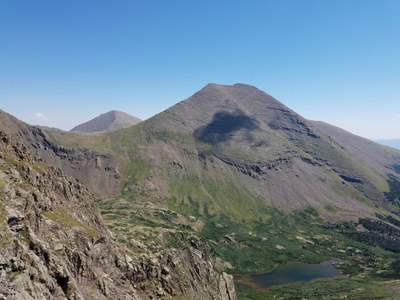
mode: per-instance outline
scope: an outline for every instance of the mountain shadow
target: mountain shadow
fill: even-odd
[[[227,141],[236,132],[244,128],[247,132],[259,129],[258,121],[248,116],[240,110],[237,110],[233,112],[228,112],[224,111],[218,112],[214,115],[213,119],[210,123],[205,126],[200,127],[196,129],[194,133],[194,137],[204,142],[215,144]]]

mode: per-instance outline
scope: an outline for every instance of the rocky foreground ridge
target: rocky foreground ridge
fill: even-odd
[[[95,202],[93,194],[77,180],[64,175],[62,171],[46,164],[43,160],[33,155],[16,137],[0,131],[0,299],[189,299],[236,299],[232,276],[222,272],[217,272],[204,252],[191,247],[180,250],[172,249],[149,255],[135,255],[117,243],[112,234],[104,225]]]

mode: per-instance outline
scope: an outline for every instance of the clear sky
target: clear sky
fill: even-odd
[[[371,139],[400,137],[400,0],[250,0],[246,1],[222,0],[193,1],[183,0],[115,0],[76,0],[0,0],[0,108],[31,124],[40,124],[67,129],[107,111],[117,109],[145,119],[190,96],[209,82],[228,84],[240,82],[257,86],[307,118],[325,121]]]

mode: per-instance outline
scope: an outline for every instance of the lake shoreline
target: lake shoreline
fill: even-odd
[[[338,264],[342,261],[338,259],[330,259],[332,260],[325,261],[318,264],[309,264],[298,262],[293,262],[285,264],[281,264],[269,272],[256,274],[233,274],[234,281],[237,283],[243,284],[260,291],[266,291],[274,287],[281,286],[286,286],[306,282],[312,282],[326,280],[332,280],[345,277],[341,270],[338,269],[334,266]]]

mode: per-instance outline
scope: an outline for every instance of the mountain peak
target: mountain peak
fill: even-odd
[[[103,114],[102,114],[95,118],[91,120],[76,126],[70,132],[84,132],[88,133],[113,131],[129,127],[137,124],[142,121],[135,117],[123,112],[116,110],[112,110],[108,112]]]
[[[227,85],[214,83],[210,83],[197,92],[191,97],[183,102],[189,102],[194,100],[199,101],[200,97],[203,105],[210,102],[203,100],[208,99],[215,105],[221,105],[224,103],[229,106],[245,106],[242,108],[253,106],[263,105],[274,106],[278,106],[287,109],[284,105],[265,92],[252,85],[241,83],[236,83],[232,85]]]
[[[214,83],[209,83],[203,88],[198,92],[202,92],[213,90],[235,90],[252,91],[250,90],[257,91],[261,91],[256,87],[248,84],[242,83],[237,83],[230,85]]]
[[[297,114],[268,94],[251,85],[241,83],[237,83],[232,85],[223,85],[214,83],[210,83],[187,99],[182,101],[153,118],[149,120],[155,127],[159,127],[161,123],[163,127],[167,127],[173,131],[191,133],[197,134],[205,129],[210,129],[217,127],[222,129],[231,128],[238,128],[234,131],[253,131],[262,128],[269,131],[271,126],[275,128],[275,123],[292,123],[300,118]]]

